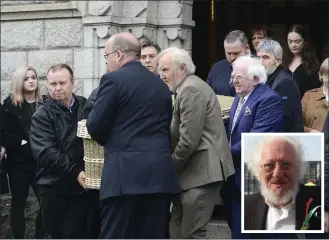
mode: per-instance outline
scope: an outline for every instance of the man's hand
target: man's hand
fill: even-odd
[[[87,187],[85,183],[85,180],[86,176],[84,172],[85,171],[81,171],[79,174],[78,179],[79,184],[85,189],[87,189]]]
[[[324,230],[325,232],[329,232],[329,213],[325,211],[324,214]]]
[[[2,160],[5,155],[6,151],[4,147],[1,146],[0,156],[0,160]]]

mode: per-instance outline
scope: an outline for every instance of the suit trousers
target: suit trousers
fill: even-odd
[[[14,238],[19,239],[23,239],[25,234],[25,208],[26,202],[29,192],[30,186],[31,186],[39,202],[39,196],[38,192],[36,188],[35,178],[35,174],[33,171],[29,171],[21,170],[18,168],[15,170],[11,169],[8,173],[9,179],[9,184],[12,197],[11,202],[11,213],[10,218],[11,226]],[[44,235],[41,218],[40,211],[39,210],[35,220],[35,238],[43,239]]]
[[[206,238],[206,226],[212,217],[213,211],[217,201],[222,182],[215,182],[202,186],[190,189],[182,192],[180,196],[178,196],[172,200],[173,205],[172,210],[172,216],[171,216],[169,229],[170,233],[170,238],[180,239],[185,238]]]
[[[86,200],[85,195],[80,193],[72,194],[45,193],[40,196],[40,203],[42,218],[44,225],[46,236],[53,239],[72,238],[78,239],[79,238],[86,238],[86,221],[88,210],[88,203]]]
[[[166,193],[157,193],[153,194],[127,195],[115,197],[111,197],[101,200],[101,230],[100,239],[163,239],[167,237],[168,223],[168,217],[169,203],[173,195]]]

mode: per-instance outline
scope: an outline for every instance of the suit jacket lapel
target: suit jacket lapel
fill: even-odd
[[[255,206],[254,206],[252,222],[253,220],[253,229],[257,229],[264,230],[266,229],[266,222],[268,209],[268,205],[265,202],[264,198],[260,195],[260,196],[256,202]]]
[[[242,116],[245,112],[245,108],[251,103],[255,101],[255,99],[259,97],[260,95],[259,93],[261,92],[259,86],[262,86],[260,85],[259,85],[255,87],[252,91],[246,102],[244,104],[237,118],[233,131],[234,131],[234,130],[238,124]],[[237,106],[238,105],[236,105],[234,113],[234,115],[236,110]]]

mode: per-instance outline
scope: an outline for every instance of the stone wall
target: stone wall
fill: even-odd
[[[36,68],[43,92],[46,90],[43,83],[46,77],[47,69],[54,63],[63,62],[68,64],[73,68],[76,82],[75,93],[88,97],[92,90],[97,87],[98,83],[106,68],[103,52],[105,42],[111,35],[124,31],[133,33],[140,39],[147,38],[157,43],[162,49],[172,46],[182,47],[191,52],[191,35],[194,24],[192,17],[192,1],[70,1],[66,0],[52,1],[1,1],[1,102],[7,96],[10,90],[10,82],[12,74],[19,66],[28,64]]]

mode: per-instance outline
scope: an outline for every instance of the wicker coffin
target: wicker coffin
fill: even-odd
[[[234,99],[234,97],[230,97],[221,95],[217,95],[218,100],[221,108],[222,114],[222,118],[224,119],[228,119],[229,117],[230,110]],[[172,94],[172,100],[174,105],[174,97]]]
[[[218,100],[221,108],[222,114],[222,118],[224,119],[228,119],[229,117],[230,110],[233,102],[234,101],[234,97],[225,96],[221,95],[217,95]]]
[[[104,148],[96,143],[91,137],[88,133],[86,126],[86,120],[83,120],[78,123],[77,137],[83,138],[84,151],[85,171],[86,177],[85,182],[87,187],[91,189],[100,189],[101,180],[101,176],[104,163]]]

